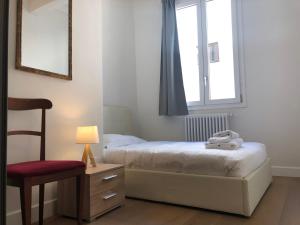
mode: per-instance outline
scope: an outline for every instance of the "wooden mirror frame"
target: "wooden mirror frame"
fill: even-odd
[[[0,0],[0,224],[6,225],[6,157],[7,151],[6,147],[7,137],[7,77],[8,55],[8,30],[9,0]]]
[[[18,0],[17,7],[17,24],[16,51],[16,69],[40,75],[49,76],[55,78],[57,78],[67,80],[72,80],[72,0],[68,0],[69,5],[67,6],[69,7],[68,14],[68,46],[69,44],[68,51],[68,75],[65,75],[40,69],[29,67],[22,65],[22,18],[23,0]]]

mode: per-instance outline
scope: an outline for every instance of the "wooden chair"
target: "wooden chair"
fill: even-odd
[[[41,131],[26,131],[22,130],[14,131],[9,131],[7,135],[29,135],[38,136],[41,138],[40,153],[40,161],[35,161],[25,162],[14,164],[9,164],[7,167],[7,185],[11,186],[20,187],[20,193],[21,201],[22,221],[23,225],[31,225],[31,220],[32,190],[32,186],[39,185],[39,225],[43,225],[44,197],[44,192],[45,184],[56,181],[69,178],[76,177],[77,193],[77,202],[78,224],[81,224],[82,218],[82,213],[84,180],[85,164],[80,161],[51,161],[45,160],[45,144],[46,110],[52,108],[52,104],[51,101],[44,99],[26,99],[8,98],[8,109],[16,111],[31,110],[42,109],[42,116]]]

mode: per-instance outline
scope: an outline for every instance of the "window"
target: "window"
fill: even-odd
[[[187,102],[190,107],[199,106],[238,104],[242,103],[241,90],[240,66],[239,52],[238,48],[239,38],[237,34],[237,12],[235,2],[237,0],[177,0],[177,21],[181,59],[184,85]]]

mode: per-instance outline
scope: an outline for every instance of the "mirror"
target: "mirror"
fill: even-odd
[[[16,68],[28,72],[68,80],[72,80],[72,0],[18,0],[17,19],[17,39]]]

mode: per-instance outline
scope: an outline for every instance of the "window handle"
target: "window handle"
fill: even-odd
[[[204,85],[207,86],[208,86],[208,76],[204,76]]]

